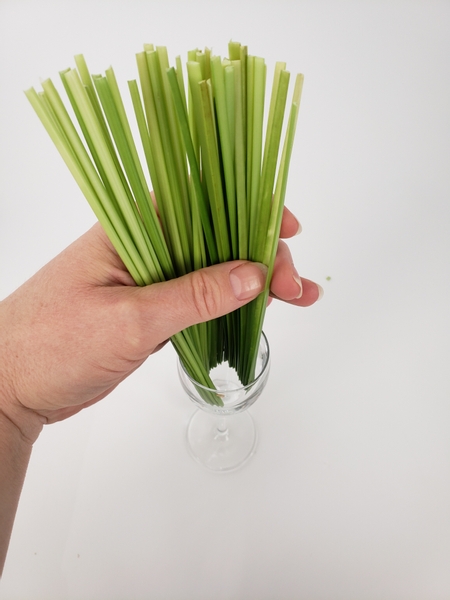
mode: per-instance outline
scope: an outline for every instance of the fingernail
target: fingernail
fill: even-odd
[[[231,286],[235,296],[238,300],[246,300],[254,298],[264,289],[267,273],[267,268],[265,265],[258,263],[244,263],[230,271],[229,277]]]
[[[324,294],[324,291],[322,287],[318,284],[316,284],[318,289],[319,294],[317,300],[317,301],[321,300]]]
[[[303,288],[302,284],[301,279],[298,275],[293,275],[293,278],[299,287],[299,292],[297,296],[294,298],[298,299],[301,298],[301,297],[303,293]]]
[[[295,236],[300,235],[302,231],[302,227],[301,223],[297,220],[298,226],[297,233],[296,231]]]

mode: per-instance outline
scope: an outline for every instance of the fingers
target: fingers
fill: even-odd
[[[321,298],[323,294],[323,289],[317,284],[307,279],[300,277],[295,268],[289,248],[285,242],[280,241],[275,261],[274,270],[271,283],[271,296],[290,303],[297,306],[310,306]]]
[[[256,298],[264,288],[268,269],[263,265],[240,260],[212,266],[169,281],[139,288],[134,287],[132,294],[138,304],[138,331],[135,338],[139,347],[138,354],[143,356],[154,351],[169,338],[175,334],[192,325],[219,317],[235,310]],[[299,276],[294,266],[290,252],[285,242],[280,240],[271,285],[271,296],[297,306],[309,306],[319,299],[323,292],[320,286],[309,280]],[[281,236],[291,237],[302,231],[299,222],[289,210],[284,208]]]
[[[284,207],[280,233],[280,238],[290,238],[295,236],[301,233],[302,228],[298,220],[290,210],[286,207]]]
[[[318,284],[312,281],[305,278],[301,278],[303,292],[301,297],[289,300],[279,296],[272,292],[270,293],[271,297],[286,302],[295,306],[306,307],[310,306],[322,298],[323,294],[323,288]]]
[[[232,261],[195,271],[179,278],[134,290],[138,294],[143,328],[148,333],[149,347],[154,347],[180,331],[192,325],[219,317],[241,307],[257,297],[264,288],[267,274],[267,267],[261,264],[244,261]]]
[[[284,242],[280,240],[275,263],[273,275],[271,283],[271,297],[279,299],[294,305],[306,307],[311,305],[320,300],[323,294],[323,288],[314,282],[299,276],[295,268],[288,246]],[[280,238],[289,238],[299,234],[302,230],[300,223],[290,210],[286,207],[284,207],[280,233]]]
[[[133,294],[137,296],[139,308],[139,317],[138,322],[140,334],[144,333],[145,339],[140,349],[148,352],[153,351],[163,342],[173,335],[192,325],[219,317],[241,307],[257,297],[264,288],[268,269],[264,265],[243,261],[231,261],[199,270],[166,282],[140,288],[134,288]],[[287,245],[281,241],[276,259],[271,288],[271,295],[296,306],[309,306],[321,298],[322,291],[320,286],[307,279],[298,277]]]

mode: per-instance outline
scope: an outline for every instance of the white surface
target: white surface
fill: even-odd
[[[171,56],[207,45],[223,56],[229,39],[239,40],[270,61],[285,60],[293,72],[305,72],[305,85],[287,201],[303,222],[304,232],[291,245],[300,273],[324,285],[325,298],[306,311],[279,304],[269,311],[265,328],[272,346],[272,371],[266,393],[252,408],[261,435],[257,454],[244,470],[224,476],[209,475],[190,459],[184,447],[184,428],[193,409],[176,380],[175,355],[169,347],[151,360],[101,404],[64,423],[48,427],[36,445],[20,505],[0,593],[2,600],[226,599],[259,600],[437,600],[450,598],[450,385],[449,381],[450,135],[450,2],[374,2],[192,1],[59,2],[4,0],[0,1],[0,266],[0,297],[5,296],[94,222],[89,209],[21,91],[71,64],[73,55],[82,51],[94,73],[113,65],[120,81],[136,77],[134,54],[148,41],[168,46]]]

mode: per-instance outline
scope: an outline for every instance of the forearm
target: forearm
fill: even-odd
[[[20,430],[0,408],[0,577],[2,572],[12,530],[15,516],[32,448],[32,444],[24,438]]]
[[[16,512],[33,445],[43,427],[43,422],[31,411],[22,406],[17,397],[14,382],[14,376],[17,370],[13,368],[12,362],[17,353],[11,326],[14,322],[8,309],[8,303],[4,300],[0,305],[0,576],[2,572]]]

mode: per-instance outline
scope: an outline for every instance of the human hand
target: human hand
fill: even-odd
[[[264,288],[266,269],[261,265],[244,261],[234,261],[213,266],[170,281],[145,287],[137,287],[100,226],[96,225],[49,263],[15,292],[0,304],[0,330],[3,340],[0,346],[0,358],[3,370],[2,384],[4,399],[3,409],[32,443],[44,424],[62,420],[103,398],[145,361],[148,356],[160,349],[172,335],[191,325],[221,316],[242,306],[256,297]],[[321,287],[297,275],[287,244],[280,240],[271,286],[272,296],[298,306],[310,306],[321,296]],[[298,220],[285,208],[280,237],[292,237],[299,229]]]

